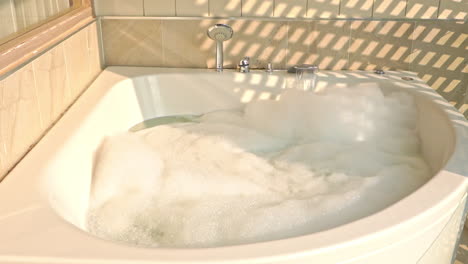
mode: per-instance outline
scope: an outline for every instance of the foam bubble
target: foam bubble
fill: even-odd
[[[139,245],[167,247],[209,247],[265,241],[302,235],[328,229],[374,213],[392,204],[421,186],[430,176],[429,170],[421,155],[417,127],[417,111],[412,97],[405,93],[392,93],[385,96],[378,87],[369,85],[355,88],[331,87],[317,94],[289,89],[280,95],[278,100],[255,101],[248,104],[243,111],[218,111],[204,115],[198,123],[185,123],[159,126],[137,132],[113,136],[104,140],[97,156],[93,180],[88,229],[98,236]]]

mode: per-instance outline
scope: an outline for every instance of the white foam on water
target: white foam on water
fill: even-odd
[[[377,212],[411,193],[429,179],[431,173],[421,155],[417,127],[417,111],[412,96],[398,91],[385,96],[379,88],[374,86],[362,86],[353,88],[332,87],[319,94],[288,89],[280,95],[279,100],[256,101],[250,103],[241,111],[219,111],[204,115],[199,123],[184,123],[159,126],[134,133],[125,133],[106,138],[98,151],[93,178],[88,230],[101,237],[146,246],[173,247],[211,247],[265,241],[303,235],[331,228]]]

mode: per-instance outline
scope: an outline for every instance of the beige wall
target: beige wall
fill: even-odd
[[[137,1],[121,0],[94,0],[97,15],[146,16],[180,16],[185,17],[189,16],[254,17],[277,17],[300,18],[362,17],[367,18],[440,18],[445,19],[449,18],[466,19],[468,14],[468,1],[464,0],[141,0]]]
[[[466,22],[448,21],[340,21],[325,20],[319,21],[294,21],[262,20],[258,18],[253,20],[245,19],[221,20],[206,19],[190,20],[102,19],[103,42],[106,65],[162,66],[166,67],[215,68],[215,42],[206,36],[206,31],[209,26],[220,22],[230,24],[235,32],[233,38],[225,43],[225,68],[235,68],[241,57],[250,56],[253,68],[263,68],[271,61],[276,69],[283,69],[298,63],[307,63],[318,64],[321,69],[335,69],[367,70],[380,69],[405,70],[417,72],[420,77],[468,116],[468,60],[467,56],[468,38],[468,26]]]
[[[93,23],[81,30],[18,70],[8,76],[0,76],[0,179],[7,173],[42,136],[80,94],[101,71],[96,22]]]

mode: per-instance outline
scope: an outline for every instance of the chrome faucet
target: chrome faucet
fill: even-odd
[[[208,29],[207,34],[210,38],[216,41],[216,70],[219,72],[223,71],[223,42],[232,38],[233,34],[233,31],[231,27],[227,25],[223,24],[216,24]]]
[[[317,75],[315,74],[319,71],[319,67],[317,65],[305,64],[300,64],[292,67],[287,71],[291,73],[296,73],[296,88],[300,90],[310,90],[314,91],[316,87],[317,79]]]
[[[239,72],[243,73],[247,73],[250,72],[250,58],[248,57],[244,57],[239,63]]]

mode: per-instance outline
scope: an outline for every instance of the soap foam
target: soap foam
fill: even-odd
[[[429,179],[431,173],[421,155],[417,127],[417,112],[412,95],[396,92],[385,96],[378,87],[368,85],[354,88],[331,87],[320,94],[289,89],[280,95],[278,100],[253,101],[241,111],[221,111],[205,114],[199,123],[183,123],[159,126],[134,133],[125,133],[109,137],[104,140],[97,154],[93,179],[88,226],[89,231],[101,237],[146,246],[173,247],[212,247],[272,240],[307,234],[331,228],[363,217],[379,211],[412,192]]]

